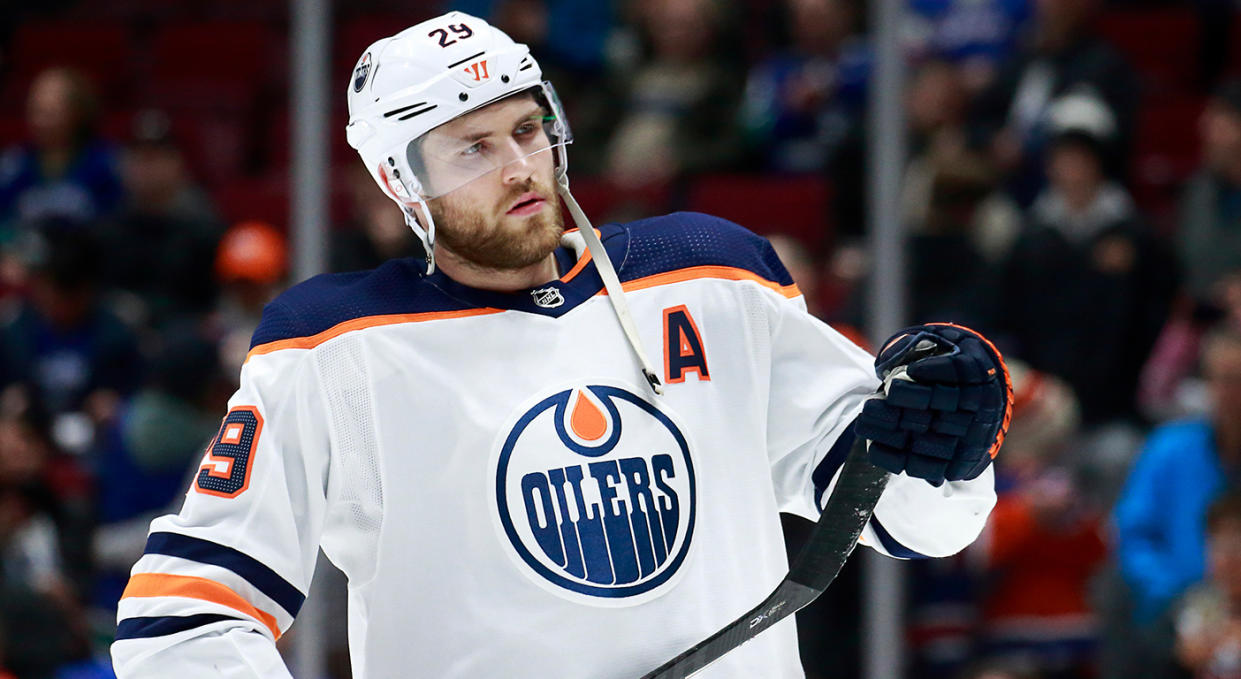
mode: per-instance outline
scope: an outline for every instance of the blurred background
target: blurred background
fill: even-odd
[[[953,320],[988,333],[1012,361],[1016,401],[1013,426],[997,467],[1000,501],[981,540],[957,558],[905,563],[897,630],[905,677],[936,679],[1241,678],[1241,82],[1241,20],[1232,1],[907,0],[899,29],[907,164],[899,169],[908,321]],[[177,510],[192,469],[218,425],[264,303],[290,284],[293,132],[290,4],[284,0],[45,0],[0,7],[0,679],[84,679],[112,677],[107,658],[118,598],[154,515]],[[870,9],[862,0],[359,0],[336,4],[327,29],[329,84],[325,262],[332,271],[362,269],[411,252],[411,235],[344,141],[345,89],[355,62],[369,43],[450,8],[483,16],[531,47],[563,99],[576,136],[571,152],[574,193],[597,224],[684,209],[720,214],[771,238],[816,314],[864,344],[874,264],[866,246],[875,47]],[[853,561],[821,601],[799,616],[804,660],[811,679],[863,677],[860,568]],[[314,627],[327,678],[348,678],[342,604],[331,596]],[[790,550],[805,538],[808,523],[789,518]]]

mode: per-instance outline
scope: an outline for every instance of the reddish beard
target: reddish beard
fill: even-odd
[[[436,225],[436,238],[439,245],[479,268],[494,270],[513,270],[528,267],[546,258],[558,245],[564,230],[559,197],[554,190],[531,179],[508,193],[491,212],[483,211],[466,204],[454,202],[451,193],[429,202],[430,211]],[[533,191],[547,201],[548,208],[528,217],[510,217],[505,213],[521,195]]]

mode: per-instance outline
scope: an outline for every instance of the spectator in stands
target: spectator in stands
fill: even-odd
[[[231,227],[221,241],[215,259],[215,275],[223,290],[211,320],[222,336],[221,343],[222,360],[232,376],[238,373],[249,348],[250,340],[261,319],[263,307],[283,289],[287,273],[287,245],[284,236],[270,224],[258,221],[245,221]]]
[[[1023,206],[1031,201],[1044,183],[1042,158],[1048,137],[1049,110],[1054,101],[1063,95],[1075,93],[1099,97],[1116,119],[1116,139],[1104,165],[1115,171],[1127,162],[1134,128],[1139,88],[1135,72],[1119,55],[1089,31],[1100,0],[1040,0],[1036,5],[1033,40],[1001,69],[992,85],[979,95],[972,115],[977,141],[989,147],[998,167],[1011,176],[1010,189]]]
[[[905,176],[902,200],[906,220],[913,231],[938,230],[930,222],[934,190],[938,180],[949,177],[976,177],[970,184],[983,194],[960,205],[970,209],[956,212],[966,221],[958,228],[968,230],[971,244],[985,260],[993,263],[1003,259],[1019,229],[1021,218],[1019,209],[999,188],[998,176],[990,161],[968,145],[965,111],[968,99],[962,67],[943,60],[930,60],[914,69],[906,99],[911,153],[911,158]]]
[[[1135,398],[1139,372],[1168,314],[1177,279],[1173,257],[1137,213],[1126,191],[1105,174],[1104,157],[1117,128],[1107,108],[1090,98],[1065,98],[1057,107],[1057,130],[1047,150],[1046,163],[1050,184],[1035,202],[1004,266],[997,302],[997,328],[1005,334],[1010,352],[1030,363],[1033,368],[1062,377],[1072,386],[1081,403],[1084,423],[1088,426],[1138,419]]]
[[[982,613],[979,627],[983,650],[989,656],[1030,660],[1049,677],[1080,679],[1088,678],[1100,630],[1088,600],[1089,583],[1108,555],[1103,535],[1102,507],[1082,489],[1077,446],[1078,406],[1071,390],[1061,380],[1029,370],[1021,361],[1011,360],[1009,366],[1014,388],[1014,410],[1010,431],[1005,443],[1005,461],[998,501],[983,538],[976,545],[977,564],[985,569],[978,575],[983,584]]]
[[[335,272],[359,271],[373,269],[390,259],[415,256],[418,251],[417,240],[413,238],[401,212],[377,187],[366,169],[359,165],[348,170],[348,185],[350,202],[350,218],[348,223],[333,231],[330,252],[330,269]]]
[[[1133,654],[1150,653],[1139,667],[1150,667],[1150,677],[1160,676],[1160,664],[1171,661],[1172,637],[1169,609],[1172,602],[1206,573],[1206,515],[1211,502],[1225,492],[1238,490],[1241,477],[1241,330],[1224,325],[1208,334],[1203,345],[1203,367],[1214,406],[1208,417],[1163,424],[1151,433],[1130,474],[1114,512],[1118,558],[1121,574],[1129,590],[1133,625],[1141,642]]]
[[[614,130],[607,144],[603,166],[605,176],[620,190],[662,184],[690,173],[726,168],[739,156],[740,144],[736,132],[737,84],[721,36],[726,27],[726,6],[713,0],[654,0],[637,3],[639,29],[649,43],[649,55],[625,75],[610,109],[621,116],[610,128]]]
[[[219,430],[219,413],[227,409],[227,398],[234,388],[231,379],[222,368],[217,333],[200,322],[186,321],[171,325],[160,335],[147,380],[142,388],[118,410],[117,417],[107,423],[99,441],[98,489],[95,511],[99,525],[91,548],[100,573],[94,596],[95,605],[113,615],[133,564],[142,554],[151,519],[166,512],[183,494],[209,440]]]
[[[1087,582],[1102,561],[1106,550],[1101,533],[1101,508],[1079,485],[1077,438],[1079,420],[1078,405],[1069,386],[1054,377],[1033,371],[1016,359],[1008,359],[1014,394],[1013,415],[997,476],[998,503],[981,537],[969,550],[953,559],[911,562],[909,628],[912,678],[956,676],[961,666],[978,657],[1027,662],[1051,678],[1079,677],[1089,663],[1097,629],[1087,601]]]
[[[132,293],[140,304],[138,317],[156,326],[172,316],[208,311],[216,292],[211,269],[212,257],[223,230],[214,206],[204,191],[193,182],[167,115],[157,109],[137,113],[133,121],[131,136],[124,150],[122,168],[126,193],[119,214],[102,228],[101,247],[110,254],[105,261],[104,280],[106,287]]]
[[[58,418],[57,429],[59,445],[83,451],[90,443],[90,424],[80,413],[87,413],[96,423],[109,416],[119,397],[129,394],[140,384],[142,367],[134,333],[100,300],[99,275],[101,253],[96,240],[86,229],[54,224],[32,230],[24,246],[25,260],[30,271],[28,299],[23,300],[16,312],[0,326],[0,387],[16,383],[30,384],[39,400]]]
[[[1177,245],[1186,273],[1187,291],[1199,302],[1208,301],[1214,296],[1211,287],[1226,274],[1241,269],[1241,81],[1229,81],[1218,88],[1208,102],[1200,120],[1202,167],[1187,183],[1182,197],[1177,228]]]
[[[1144,412],[1155,421],[1205,414],[1209,405],[1201,378],[1197,371],[1203,334],[1216,325],[1241,328],[1241,268],[1207,285],[1209,297],[1204,300],[1181,299],[1173,316],[1166,324],[1141,375],[1139,398]]]
[[[827,167],[839,146],[858,123],[866,108],[866,86],[871,68],[870,48],[857,31],[859,9],[852,0],[787,0],[785,5],[791,42],[789,48],[765,58],[750,70],[741,111],[747,147],[770,170],[788,172],[815,172]]]
[[[71,562],[82,556],[83,520],[89,520],[88,508],[76,500],[82,495],[82,475],[73,469],[74,461],[59,453],[53,443],[46,414],[21,389],[7,389],[0,398],[0,627],[3,631],[5,665],[20,677],[50,677],[68,665],[83,662],[89,667],[88,626],[78,597],[88,586],[86,569]]]
[[[1208,564],[1208,579],[1181,598],[1176,617],[1176,655],[1181,665],[1193,673],[1194,679],[1241,679],[1241,495],[1235,491],[1212,504],[1206,517]]]
[[[1031,0],[909,0],[905,29],[906,50],[915,58],[944,59],[961,69],[962,83],[968,92],[975,94],[990,84],[998,71],[1016,51],[1020,31],[1031,14]]]
[[[973,154],[963,153],[950,162],[938,161],[931,180],[925,219],[913,226],[906,248],[910,266],[910,314],[913,319],[950,318],[973,327],[989,327],[992,323],[988,301],[996,272],[982,248],[980,235],[977,230],[979,214],[995,185],[995,176],[985,160]]]
[[[964,147],[959,128],[934,111],[943,111],[942,100],[927,91],[954,89],[955,67],[939,62],[919,72],[913,88],[918,103],[911,108],[911,118],[922,152],[909,164],[904,182],[903,206],[910,233],[906,245],[908,288],[908,313],[911,319],[949,318],[972,327],[989,328],[995,324],[991,304],[996,278],[997,261],[1017,234],[1021,213],[997,192],[998,177],[985,157]],[[844,315],[851,324],[864,324],[869,300],[868,284],[854,289]]]
[[[7,150],[0,158],[0,240],[10,240],[18,222],[57,217],[86,221],[109,215],[122,197],[115,152],[96,135],[97,104],[87,82],[77,71],[57,67],[39,74],[31,85],[26,112],[30,138],[27,143]]]

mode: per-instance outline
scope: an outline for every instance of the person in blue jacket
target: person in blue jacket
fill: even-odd
[[[1227,490],[1241,485],[1241,329],[1224,327],[1213,330],[1203,342],[1202,365],[1214,407],[1209,417],[1170,422],[1154,429],[1135,463],[1114,512],[1119,568],[1132,599],[1133,623],[1149,627],[1165,614],[1172,601],[1204,576],[1206,556],[1206,515],[1209,504]]]

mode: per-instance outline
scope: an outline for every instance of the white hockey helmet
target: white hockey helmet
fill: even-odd
[[[348,143],[358,152],[379,187],[398,204],[425,251],[427,273],[434,271],[435,228],[429,210],[421,209],[429,199],[441,196],[491,171],[534,153],[553,152],[557,179],[564,178],[567,167],[565,145],[573,139],[554,89],[542,79],[541,70],[527,48],[481,19],[459,12],[452,12],[411,27],[369,45],[355,66],[347,92],[349,120],[346,130]],[[545,109],[541,120],[544,130],[536,146],[525,145],[493,154],[474,154],[469,161],[456,164],[450,180],[433,181],[421,156],[425,142],[441,125],[501,99],[530,90]]]

